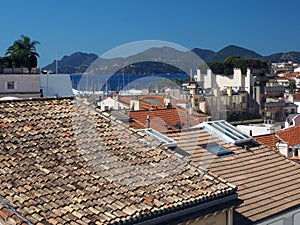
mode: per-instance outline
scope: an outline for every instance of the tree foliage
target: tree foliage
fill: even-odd
[[[14,41],[13,45],[8,48],[5,55],[7,59],[6,60],[7,64],[12,67],[27,67],[29,70],[30,73],[32,68],[37,66],[37,57],[39,57],[39,55],[36,50],[36,45],[41,44],[37,41],[33,40],[31,40],[29,36],[21,35],[21,39]]]
[[[267,62],[256,59],[248,59],[242,58],[238,56],[229,56],[223,61],[225,62],[216,62],[208,63],[208,65],[213,72],[213,73],[218,74],[230,75],[233,74],[233,69],[236,68],[240,68],[243,74],[246,74],[247,68],[254,69],[263,69],[268,70],[269,66]]]
[[[288,89],[290,94],[294,94],[296,89],[297,89],[296,84],[297,83],[293,80],[290,80],[288,85]]]

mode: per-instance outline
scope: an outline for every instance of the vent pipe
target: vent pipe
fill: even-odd
[[[150,117],[151,116],[147,115],[147,118],[146,121],[147,119],[146,128],[150,128]]]

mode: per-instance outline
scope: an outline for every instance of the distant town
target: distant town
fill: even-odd
[[[224,51],[231,55],[212,53],[200,64],[193,68],[194,62],[187,60],[187,56],[198,57],[203,53],[198,49],[184,52],[169,48],[149,49],[142,54],[149,56],[147,61],[139,61],[140,55],[117,59],[105,60],[95,55],[78,53],[38,69],[38,53],[35,47],[40,43],[25,36],[20,36],[0,59],[0,224],[170,224],[239,225],[256,224],[291,225],[299,224],[300,214],[300,62],[287,57],[282,60],[272,57],[263,57],[235,46],[229,46]],[[242,55],[234,54],[237,49]]]

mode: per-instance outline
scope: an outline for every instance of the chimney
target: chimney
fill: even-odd
[[[191,104],[192,108],[195,108],[195,88],[191,88],[190,91],[191,100]]]
[[[227,87],[227,94],[228,96],[232,96],[232,87]]]
[[[130,110],[133,111],[141,110],[141,103],[139,97],[140,96],[134,96],[133,99],[130,100]]]
[[[119,101],[119,91],[116,91],[114,97],[115,100],[118,101]]]
[[[151,116],[147,115],[146,120],[146,128],[150,128],[150,117]]]

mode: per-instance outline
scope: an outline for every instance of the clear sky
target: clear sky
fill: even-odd
[[[130,42],[144,40],[162,40],[176,43],[190,49],[195,47],[217,51],[230,44],[234,44],[251,49],[263,55],[267,55],[277,52],[300,51],[300,0],[287,0],[283,1],[273,0],[254,0],[248,1],[236,0],[122,0],[20,0],[1,1],[0,17],[1,21],[0,42],[0,56],[4,55],[7,48],[23,34],[41,42],[37,49],[40,54],[39,66],[45,66],[56,58],[60,59],[64,56],[79,51],[101,55],[107,51],[120,45]]]

